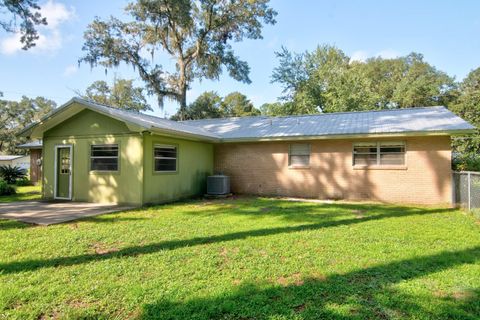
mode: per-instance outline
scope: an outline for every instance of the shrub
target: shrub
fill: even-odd
[[[17,186],[32,186],[33,184],[28,178],[24,177],[24,178],[17,180],[16,183]]]
[[[453,154],[452,165],[453,170],[458,171],[480,171],[480,158],[478,155],[464,154]]]
[[[6,181],[2,180],[0,180],[0,196],[7,195],[11,195],[16,193],[15,188],[7,183]]]
[[[25,178],[27,173],[26,170],[21,168],[17,166],[13,166],[7,165],[9,166],[0,166],[0,175],[3,179],[3,180],[9,184],[14,184],[18,179],[22,179]]]

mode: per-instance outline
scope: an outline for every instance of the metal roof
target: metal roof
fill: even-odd
[[[91,101],[76,97],[61,106],[53,110],[38,122],[28,126],[19,133],[19,135],[26,136],[30,136],[33,130],[47,123],[57,115],[70,108],[76,104],[81,106],[111,117],[118,120],[140,127],[144,131],[150,131],[171,134],[206,140],[211,140],[215,141],[220,139],[220,137],[213,133],[196,126],[192,126],[174,121],[148,115],[138,112],[123,110],[100,104]]]
[[[427,133],[467,133],[476,128],[441,105],[435,107],[410,108],[389,110],[354,112],[330,113],[322,114],[278,117],[267,117],[263,116],[220,119],[211,119],[184,121],[183,123],[201,128],[221,136],[223,140],[247,140],[277,138],[355,135],[390,134]]]
[[[34,140],[36,141],[32,141],[22,144],[16,146],[16,147],[22,149],[40,149],[43,147],[43,143],[42,140]]]
[[[213,133],[196,126],[191,126],[182,123],[137,112],[124,110],[96,103],[83,99],[74,97],[72,100],[81,104],[86,105],[110,115],[115,118],[136,124],[147,129],[156,129],[165,130],[173,133],[176,132],[189,134],[202,137],[217,138],[221,138]]]
[[[138,131],[145,131],[207,141],[218,142],[278,139],[326,138],[337,136],[415,134],[451,134],[470,133],[476,128],[442,106],[373,111],[335,113],[278,117],[259,116],[255,117],[225,118],[184,121],[178,122],[136,112],[123,110],[103,105],[79,98],[74,98],[65,104],[54,110],[37,123],[25,128],[19,135],[41,137],[41,132],[48,130],[50,121],[50,126],[60,123],[65,115],[55,119],[57,114],[61,114],[65,109],[77,112],[85,108],[93,110],[132,125]],[[82,107],[75,109],[69,109],[73,106]]]

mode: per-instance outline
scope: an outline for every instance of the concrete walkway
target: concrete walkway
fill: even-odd
[[[105,204],[78,202],[54,202],[32,201],[20,201],[22,202],[0,203],[0,219],[11,219],[19,221],[41,225],[46,225],[55,224],[87,217],[126,210],[135,208],[131,206],[124,206],[112,204]]]

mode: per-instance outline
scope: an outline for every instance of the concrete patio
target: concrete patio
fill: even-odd
[[[56,224],[88,217],[131,209],[135,208],[131,206],[108,204],[91,203],[79,202],[55,202],[33,201],[24,201],[20,202],[0,203],[0,219],[10,219],[40,225],[47,225]]]

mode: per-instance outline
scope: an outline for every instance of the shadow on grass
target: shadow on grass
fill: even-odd
[[[2,231],[14,229],[24,229],[28,228],[35,227],[35,225],[30,224],[8,219],[0,219],[0,231]]]
[[[292,222],[310,222],[315,223],[324,220],[356,216],[363,216],[370,217],[376,215],[387,215],[391,213],[403,212],[409,214],[433,212],[439,212],[455,211],[455,209],[449,208],[433,208],[413,206],[403,206],[373,203],[348,203],[342,202],[322,203],[303,201],[293,201],[271,198],[247,198],[205,201],[196,203],[186,203],[194,206],[188,214],[195,216],[201,216],[214,217],[231,215],[242,216],[261,219],[267,217],[273,217]],[[213,210],[205,209],[206,206],[211,204],[216,205],[220,205],[220,207]]]
[[[32,271],[43,268],[62,266],[69,266],[115,258],[120,258],[123,256],[134,256],[154,253],[165,250],[169,250],[213,243],[218,243],[239,240],[250,238],[314,230],[333,227],[351,225],[371,221],[381,220],[382,219],[439,213],[443,210],[426,210],[396,211],[392,213],[388,212],[369,216],[356,217],[339,220],[329,220],[306,224],[291,226],[250,230],[217,235],[207,236],[181,240],[172,240],[138,246],[133,246],[124,248],[117,251],[103,254],[85,254],[81,255],[48,259],[42,259],[30,260],[6,263],[0,263],[0,273],[7,274],[28,271]],[[451,209],[443,209],[447,212]]]
[[[414,293],[406,294],[394,288],[393,284],[414,279],[461,265],[480,262],[480,245],[468,249],[456,251],[445,251],[435,255],[420,257],[371,267],[346,273],[327,276],[318,275],[296,280],[284,285],[270,285],[261,287],[257,284],[242,284],[234,292],[212,298],[201,298],[182,302],[164,301],[143,306],[142,319],[298,319],[382,319],[401,318],[436,319],[478,319],[480,315],[480,297],[478,288],[472,288],[456,294],[444,296],[432,294],[426,298],[436,305],[426,310],[419,302],[419,296]]]

